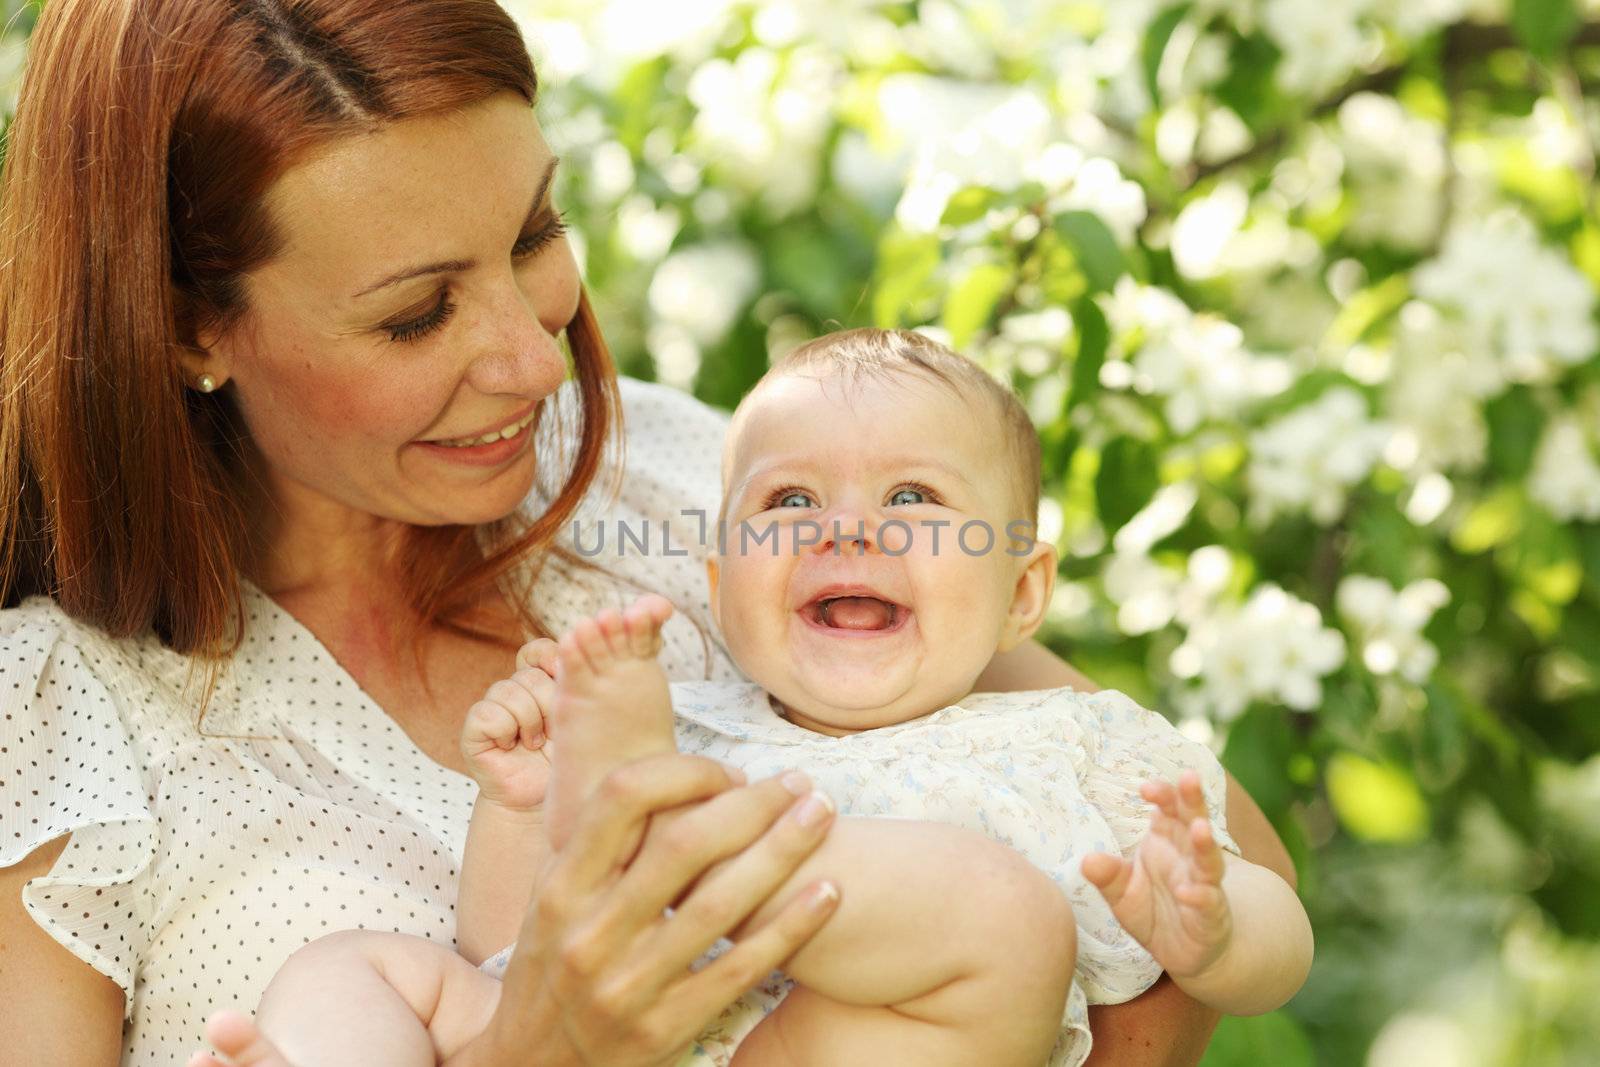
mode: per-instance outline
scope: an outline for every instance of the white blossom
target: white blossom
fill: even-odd
[[[1243,605],[1220,609],[1191,626],[1186,641],[1172,654],[1171,667],[1180,678],[1198,678],[1205,704],[1218,719],[1232,719],[1257,700],[1277,701],[1297,710],[1313,710],[1322,698],[1321,680],[1344,664],[1346,649],[1339,631],[1324,627],[1319,610],[1270,583],[1258,587]]]
[[[1283,512],[1307,512],[1320,523],[1332,523],[1343,510],[1348,490],[1366,477],[1382,453],[1390,432],[1386,426],[1369,421],[1366,402],[1358,392],[1348,387],[1337,387],[1326,392],[1318,399],[1278,419],[1250,437],[1251,460],[1248,475],[1252,519],[1262,523]]]
[[[1542,245],[1530,222],[1517,213],[1501,212],[1486,219],[1463,222],[1452,229],[1439,256],[1418,268],[1413,276],[1417,293],[1453,313],[1468,329],[1489,338],[1508,381],[1540,380],[1560,366],[1590,360],[1600,348],[1600,334],[1594,322],[1595,293],[1589,281],[1561,254]]]
[[[689,79],[688,96],[698,109],[691,131],[694,151],[717,170],[725,184],[758,195],[779,214],[805,207],[814,199],[822,169],[822,148],[832,116],[833,92],[842,74],[837,59],[814,47],[797,49],[781,57],[776,51],[759,47],[746,49],[733,60],[714,59],[700,66]]]
[[[663,262],[654,275],[649,290],[649,305],[657,320],[678,326],[704,348],[723,339],[740,313],[756,293],[760,277],[759,262],[754,252],[743,243],[726,242],[718,244],[698,245],[676,252]]]
[[[1399,590],[1383,579],[1364,575],[1349,575],[1341,581],[1336,594],[1337,607],[1361,642],[1362,660],[1370,671],[1381,675],[1398,674],[1411,682],[1420,684],[1428,679],[1438,662],[1438,650],[1422,636],[1422,631],[1435,613],[1450,600],[1449,590],[1435,579],[1420,579]]]
[[[1596,460],[1595,452],[1582,424],[1569,414],[1553,419],[1546,429],[1537,449],[1528,483],[1530,495],[1560,520],[1600,521],[1600,464]]]
[[[1243,332],[1231,323],[1211,315],[1196,314],[1169,292],[1122,278],[1106,304],[1109,318],[1120,334],[1134,334],[1141,340],[1132,361],[1131,385],[1142,394],[1165,397],[1164,411],[1171,428],[1181,434],[1189,433],[1205,421],[1233,419],[1249,404],[1281,390],[1288,383],[1288,373],[1281,360],[1256,356],[1245,349]]]
[[[1442,131],[1433,124],[1410,116],[1395,98],[1372,93],[1359,93],[1344,102],[1339,110],[1340,141],[1351,182],[1352,216],[1346,231],[1356,239],[1382,242],[1401,248],[1420,249],[1435,238],[1445,206],[1444,188],[1448,165]]]
[[[1285,54],[1276,74],[1279,82],[1289,92],[1316,95],[1331,89],[1346,79],[1362,61],[1366,52],[1368,37],[1360,18],[1367,6],[1366,0],[1269,0],[1261,16],[1266,33]]]
[[[1488,432],[1482,411],[1484,399],[1502,391],[1505,382],[1498,362],[1481,339],[1440,315],[1436,307],[1414,300],[1402,308],[1393,344],[1392,369],[1384,395],[1384,415],[1396,430],[1384,456],[1397,469],[1416,472],[1477,469],[1485,460]]]
[[[1103,571],[1102,578],[1107,596],[1118,605],[1116,621],[1119,630],[1126,635],[1139,635],[1159,630],[1172,621],[1176,613],[1182,575],[1139,552],[1118,552],[1113,555]]]

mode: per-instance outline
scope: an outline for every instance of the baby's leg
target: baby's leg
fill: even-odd
[[[556,677],[556,693],[550,713],[551,777],[546,803],[550,847],[559,851],[570,833],[571,821],[593,788],[612,770],[636,760],[676,748],[667,678],[656,658],[661,646],[660,627],[674,610],[663,597],[651,595],[639,598],[623,612],[608,610],[579,623],[559,641]]]
[[[433,1067],[461,1049],[488,1024],[500,996],[500,982],[484,974],[448,948],[420,938],[388,933],[352,931],[323,937],[293,954],[267,988],[254,1022],[237,1013],[220,1013],[207,1024],[207,1038],[238,1067]],[[218,1061],[202,1053],[190,1061],[190,1067],[218,1067]]]
[[[733,1067],[970,1067],[1036,1067],[1045,1061],[1059,1033],[1076,954],[1076,930],[1069,901],[1053,881],[1018,853],[982,835],[946,825],[895,819],[841,818],[820,848],[771,900],[783,903],[791,891],[824,876],[840,886],[841,900],[835,916],[784,967],[799,985],[738,1047]],[[764,922],[770,903],[748,922]]]

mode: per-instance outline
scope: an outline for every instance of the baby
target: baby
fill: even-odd
[[[611,769],[677,747],[739,767],[752,778],[796,767],[814,817],[841,811],[825,842],[765,906],[728,930],[734,943],[821,877],[838,910],[765,992],[730,1007],[701,1048],[734,1067],[799,1064],[1078,1066],[1090,1051],[1086,1004],[1131,1000],[1166,971],[1189,995],[1226,1014],[1271,1011],[1300,988],[1312,956],[1309,923],[1292,890],[1274,874],[1242,859],[1221,825],[1225,777],[1209,752],[1118,693],[972,693],[991,657],[1025,642],[1039,626],[1054,588],[1055,552],[1031,537],[1040,492],[1038,439],[1016,398],[971,362],[917,334],[866,330],[827,336],[786,356],[739,405],[727,438],[718,550],[708,564],[712,611],[731,656],[751,682],[669,684],[654,657],[671,604],[651,595],[521,650],[518,671],[470,709],[462,747],[480,787],[462,873],[457,942],[476,961],[515,939],[543,857],[565,844],[575,810]],[[435,1064],[466,1044],[492,1014],[498,984],[427,941],[370,945],[351,934],[333,950],[303,949],[276,977],[259,1014],[277,1049],[243,1015],[218,1016],[207,1034],[242,1064]],[[339,1025],[317,1008],[337,993]]]

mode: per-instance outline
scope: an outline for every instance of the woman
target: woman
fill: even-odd
[[[608,519],[658,524],[714,502],[722,418],[678,393],[616,379],[548,192],[556,163],[534,117],[535,77],[513,22],[488,0],[51,0],[37,27],[7,162],[0,246],[0,742],[0,1033],[17,1063],[169,1063],[193,1049],[212,1009],[250,1004],[288,953],[323,932],[363,926],[450,940],[456,869],[472,795],[454,744],[467,706],[509,668],[515,647],[643,584],[670,596],[691,621],[667,634],[664,661],[677,678],[732,670],[692,623],[707,614],[698,551],[611,560],[600,574],[557,541],[574,516],[598,514],[613,480],[621,485]],[[677,757],[634,764],[608,779],[543,883],[495,1018],[469,1062],[620,1065],[673,1063],[697,1031],[826,922],[825,895],[806,892],[712,967],[690,974],[686,966],[781,883],[827,830],[801,824],[779,782],[743,783],[706,761]],[[1211,1022],[1169,987],[1096,1018],[1100,1063],[1193,1062]],[[615,876],[618,843],[653,812],[690,804],[694,835],[648,833],[639,854],[676,877],[647,887]],[[996,660],[982,681],[993,689],[1070,684],[1072,671],[1037,645]],[[1261,813],[1233,786],[1229,824],[1247,851],[1292,875]],[[627,466],[614,445],[625,413]]]

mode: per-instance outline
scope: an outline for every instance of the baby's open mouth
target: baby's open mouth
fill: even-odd
[[[803,612],[813,624],[832,629],[871,631],[895,629],[905,612],[900,605],[871,596],[840,596],[820,598],[804,606]]]

